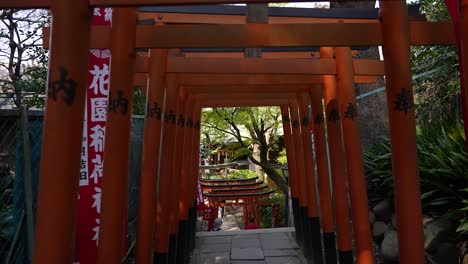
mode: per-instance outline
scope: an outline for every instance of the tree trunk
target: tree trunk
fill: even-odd
[[[264,163],[253,158],[254,157],[249,157],[250,160],[255,164],[261,167],[263,170],[268,176],[278,187],[283,193],[287,193],[288,188],[287,185],[285,178],[279,173],[267,162]]]

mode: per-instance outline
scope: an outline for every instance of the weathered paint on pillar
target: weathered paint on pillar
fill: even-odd
[[[394,182],[394,188],[395,204],[398,234],[400,263],[408,263],[417,264],[425,262],[424,245],[424,237],[422,225],[422,215],[418,166],[417,157],[415,119],[411,72],[410,67],[410,49],[408,16],[406,4],[403,0],[381,1],[380,6],[384,42],[383,51],[384,56],[386,88],[389,116],[391,147],[392,171]]]
[[[304,157],[304,163],[306,179],[306,192],[308,204],[308,217],[318,217],[318,210],[317,197],[315,177],[315,170],[314,172],[315,163],[313,159],[310,122],[309,114],[310,96],[306,92],[298,94],[299,112],[299,119],[301,122],[301,134]]]
[[[308,207],[307,187],[305,170],[304,161],[304,157],[303,144],[301,135],[300,118],[298,112],[299,108],[296,96],[291,96],[289,104],[292,128],[292,135],[294,144],[296,168],[297,176],[297,180],[299,195],[299,202],[297,206],[298,211],[297,215],[299,227],[299,244],[303,246],[305,255],[309,258],[311,251],[309,250],[310,246],[310,227],[308,223],[308,218],[307,216],[308,212],[307,205]]]
[[[113,11],[113,20],[111,34],[112,43],[111,48],[112,57],[111,64],[110,85],[106,126],[103,166],[102,192],[98,254],[98,263],[121,263],[124,255],[123,247],[127,222],[128,192],[128,160],[130,140],[133,87],[133,74],[135,70],[135,38],[128,38],[136,33],[136,8],[118,8]]]
[[[299,109],[297,99],[292,97],[290,100],[290,112],[292,128],[292,134],[294,145],[296,164],[297,179],[299,195],[300,207],[307,207],[308,203],[307,194],[307,187],[305,171],[304,158],[303,144],[301,134],[300,122],[300,118],[298,112]]]
[[[301,124],[301,133],[303,142],[304,158],[304,162],[306,174],[308,205],[308,223],[310,234],[307,239],[310,240],[310,250],[311,256],[315,263],[322,263],[322,236],[320,228],[320,220],[319,218],[317,192],[315,169],[315,161],[313,155],[313,151],[311,129],[310,110],[311,100],[308,92],[298,93],[299,109]]]
[[[166,74],[166,81],[165,104],[163,115],[164,119],[162,145],[162,149],[160,159],[160,171],[158,191],[157,212],[156,219],[155,240],[156,260],[164,262],[164,259],[167,259],[167,255],[169,248],[169,218],[171,198],[174,190],[171,184],[174,150],[176,140],[175,136],[176,128],[176,118],[178,94],[179,89],[176,74]]]
[[[167,60],[167,50],[155,50],[150,50],[149,57],[149,79],[147,93],[147,103],[145,116],[144,141],[142,152],[142,159],[140,183],[140,193],[138,213],[137,238],[136,247],[136,259],[137,263],[146,263],[151,262],[153,253],[153,237],[156,213],[156,203],[157,179],[159,172],[159,154],[161,138],[162,121],[163,117],[162,115],[164,99],[165,71]]]
[[[350,47],[336,47],[335,51],[338,85],[338,92],[340,113],[342,117],[343,137],[346,155],[346,160],[352,213],[353,223],[353,231],[356,243],[356,250],[355,248],[357,263],[368,264],[374,263],[372,251],[372,240],[369,220],[368,215],[368,204],[366,183],[364,173],[364,169],[358,123],[356,95],[353,81],[354,71]]]
[[[190,195],[192,186],[192,179],[190,174],[189,176],[189,169],[191,165],[190,163],[191,159],[190,158],[194,151],[193,146],[193,137],[194,133],[193,129],[194,107],[194,101],[192,96],[187,95],[187,104],[185,114],[185,122],[184,126],[186,131],[184,134],[183,143],[180,150],[180,162],[181,178],[180,187],[181,197],[178,204],[179,212],[179,216],[180,220],[187,220],[188,214],[188,209],[192,204]]]
[[[187,95],[187,105],[185,113],[184,131],[183,146],[180,155],[180,172],[181,176],[180,191],[181,195],[177,207],[179,211],[179,215],[177,247],[177,256],[176,263],[181,264],[185,263],[189,254],[187,247],[188,243],[189,227],[188,215],[189,215],[189,197],[192,179],[188,177],[187,173],[190,166],[190,158],[193,152],[192,146],[193,140],[193,108],[194,102],[193,97]],[[191,207],[193,203],[190,203]]]
[[[200,142],[201,114],[202,108],[196,103],[194,110],[193,126],[194,132],[194,139],[192,149],[193,147],[193,151],[190,163],[191,164],[189,172],[190,177],[193,177],[192,187],[191,189],[190,200],[193,201],[196,197],[198,191],[197,187],[197,183],[199,178],[199,169],[200,155],[199,150]]]
[[[201,125],[200,127],[201,117],[201,110],[202,110],[200,106],[196,104],[194,108],[195,115],[194,122],[194,134],[193,150],[194,150],[192,155],[193,161],[190,163],[192,164],[191,169],[191,176],[195,181],[192,188],[192,193],[191,198],[194,202],[194,208],[196,204],[195,196],[198,190],[196,182],[198,181],[199,175],[200,155],[199,157],[200,136],[201,130],[200,132]],[[195,247],[195,232],[196,227],[195,216],[191,224],[192,224],[192,232],[188,235],[190,235],[190,243],[189,247],[190,251],[193,251]],[[193,213],[196,215],[195,207]]]
[[[323,241],[325,256],[325,263],[329,264],[337,262],[336,255],[334,219],[334,215],[332,202],[328,163],[328,158],[326,146],[324,113],[323,104],[323,84],[318,84],[310,87],[310,92],[312,111],[313,132],[318,179],[319,198],[320,202],[321,223],[323,234]]]
[[[285,145],[287,157],[289,177],[289,183],[291,190],[291,196],[292,208],[294,219],[294,223],[296,230],[296,234],[302,234],[302,227],[301,220],[299,214],[299,194],[298,179],[296,159],[296,154],[295,150],[294,141],[292,138],[291,119],[289,111],[289,107],[286,105],[281,105],[280,108],[282,116],[283,126],[285,141]],[[302,235],[297,235],[296,238],[299,243],[302,243]]]
[[[179,89],[177,113],[176,116],[176,130],[175,134],[176,142],[174,146],[174,155],[172,156],[173,164],[171,182],[171,188],[173,191],[170,202],[169,225],[170,225],[169,232],[170,239],[169,258],[169,263],[176,263],[178,252],[178,242],[179,214],[179,202],[182,197],[182,193],[178,190],[181,180],[181,169],[182,151],[185,129],[186,100],[186,96],[181,93],[183,89]]]
[[[297,183],[297,172],[296,168],[295,159],[294,143],[292,139],[290,118],[289,113],[288,106],[283,105],[279,107],[282,115],[283,131],[285,138],[285,145],[287,157],[288,170],[289,176],[289,183],[291,190],[291,198],[299,198]]]
[[[185,94],[179,94],[178,104],[176,118],[176,142],[174,150],[173,161],[173,171],[171,179],[172,180],[171,185],[173,189],[178,189],[180,185],[185,183],[181,178],[182,175],[181,170],[183,153],[184,141],[184,136],[186,131],[185,126],[187,103]],[[183,199],[183,194],[179,191],[175,191],[171,197],[171,212],[169,221],[171,225],[170,230],[170,234],[174,234],[177,233],[179,214],[179,209],[180,199]],[[179,88],[179,92],[183,91]]]
[[[80,154],[82,139],[85,95],[87,90],[90,29],[92,13],[87,1],[73,1],[51,0],[51,9],[53,18],[48,90],[44,123],[40,171],[40,185],[39,190],[34,255],[34,263],[42,264],[49,263],[73,263],[74,237],[77,214],[77,203],[79,186]]]
[[[339,255],[341,263],[353,263],[351,239],[350,220],[348,204],[345,165],[345,156],[342,138],[341,117],[339,111],[339,107],[337,95],[337,88],[336,77],[333,75],[323,75],[326,112],[326,117],[330,155],[331,170],[333,191],[333,198],[335,210],[335,219],[337,235]],[[333,58],[333,48],[324,47],[320,49],[320,54],[321,58]]]

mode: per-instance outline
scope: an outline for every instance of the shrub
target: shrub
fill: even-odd
[[[460,221],[459,231],[463,233],[468,231],[468,162],[468,157],[462,123],[439,123],[437,124],[424,124],[419,126],[417,130],[417,148],[418,152],[422,207],[425,215],[436,217],[447,215],[453,220]],[[391,168],[390,143],[389,139],[384,139],[363,155],[365,167],[370,206],[383,199],[388,198],[393,199],[393,182]]]
[[[282,165],[286,165],[287,163],[286,149],[283,149],[279,154],[278,158],[277,159],[278,163]]]
[[[260,210],[261,218],[261,227],[264,228],[271,228],[272,226],[272,205],[278,203],[280,204],[278,220],[278,224],[280,227],[285,225],[285,221],[286,217],[285,212],[285,195],[280,191],[279,191],[270,195],[270,197],[262,200],[270,205],[265,206],[262,206]],[[290,210],[292,210],[291,207]]]
[[[204,173],[201,175],[202,179],[209,179],[213,180],[222,179],[221,174],[217,172],[211,172],[209,173]]]
[[[257,173],[253,171],[249,170],[239,170],[228,174],[228,179],[246,179],[253,178],[257,177]]]

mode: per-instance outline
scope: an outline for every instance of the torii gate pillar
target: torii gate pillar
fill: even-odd
[[[394,190],[398,235],[400,263],[409,263],[420,264],[425,263],[422,221],[422,213],[417,158],[415,117],[410,66],[410,49],[408,16],[405,1],[386,0],[380,2],[384,45],[383,50],[385,66],[387,101],[389,116],[391,147],[392,171],[394,183]]]
[[[40,189],[38,197],[38,202],[34,256],[33,262],[38,264],[47,263],[72,263],[78,199],[80,163],[84,112],[84,106],[88,76],[88,66],[90,35],[90,30],[92,14],[87,1],[73,1],[51,0],[51,9],[54,18],[52,32],[52,48],[50,58],[49,83],[44,122],[44,129],[40,168]]]

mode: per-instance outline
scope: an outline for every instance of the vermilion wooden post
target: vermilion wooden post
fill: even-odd
[[[350,47],[336,47],[335,51],[338,85],[338,92],[340,113],[342,116],[343,136],[346,155],[346,161],[352,213],[353,223],[353,231],[356,243],[356,257],[358,263],[369,264],[374,263],[372,251],[372,240],[369,220],[368,215],[368,204],[366,183],[364,173],[364,169],[358,123],[358,113],[355,89],[353,81],[354,73]]]
[[[184,89],[179,89],[180,95],[179,93],[177,112],[176,117],[176,143],[174,147],[173,164],[171,183],[172,189],[178,189],[181,184],[181,171],[184,141],[186,107],[187,109],[185,94],[181,94]],[[180,191],[175,191],[171,196],[171,206],[169,218],[170,228],[170,236],[169,263],[176,263],[177,257],[179,253],[177,237],[178,239],[179,217],[179,207],[180,199],[184,198]]]
[[[38,197],[38,202],[34,256],[33,261],[38,264],[53,263],[73,263],[74,233],[76,223],[80,165],[80,153],[82,141],[85,96],[87,91],[90,30],[92,13],[87,1],[76,1],[52,0],[51,5],[53,18],[48,90],[44,123],[40,171],[40,187]]]
[[[307,206],[308,206],[307,187],[305,170],[303,144],[301,135],[300,120],[298,112],[299,109],[297,99],[293,97],[290,100],[290,112],[292,128],[292,134],[294,145],[294,149],[296,153],[295,157],[297,166],[296,169],[298,178],[299,201],[300,211],[299,217],[301,222],[302,230],[301,229],[302,240],[304,244],[305,253],[308,254],[309,243],[310,243],[309,239],[307,236],[309,228],[309,225],[306,224],[307,215],[308,211]]]
[[[142,158],[138,215],[137,237],[136,248],[136,259],[137,263],[148,263],[152,261],[153,251],[153,237],[156,213],[156,201],[157,181],[159,165],[159,154],[161,138],[162,121],[163,117],[162,114],[164,101],[165,71],[167,59],[167,50],[155,50],[150,50],[149,57],[149,79],[147,91],[147,103],[145,116],[144,141],[142,152]]]
[[[169,241],[169,219],[171,199],[172,195],[175,190],[175,186],[171,186],[171,181],[173,165],[174,148],[176,140],[175,136],[176,128],[176,118],[178,94],[179,89],[176,74],[166,74],[166,85],[164,115],[162,146],[160,161],[160,172],[158,188],[157,215],[156,214],[155,245],[155,249],[156,253],[154,258],[156,263],[167,263],[168,259]]]
[[[389,116],[391,147],[392,169],[394,184],[395,205],[398,233],[400,263],[420,264],[425,262],[421,204],[416,142],[416,134],[411,72],[410,67],[410,51],[408,17],[406,5],[404,1],[389,0],[380,2],[384,45],[383,50],[385,62],[387,100]]]
[[[308,92],[303,92],[298,94],[299,109],[301,124],[301,132],[304,155],[304,163],[306,175],[308,206],[308,223],[310,231],[309,237],[310,243],[310,252],[315,263],[322,263],[322,246],[319,214],[318,213],[318,206],[315,176],[315,162],[313,156],[309,109],[311,103]]]
[[[351,239],[350,222],[347,193],[345,165],[345,155],[342,140],[341,118],[339,110],[339,105],[337,95],[337,88],[336,77],[333,75],[324,75],[323,79],[325,91],[325,99],[328,139],[329,145],[330,157],[334,203],[335,211],[335,219],[337,234],[339,257],[340,263],[353,263],[353,257]],[[333,58],[333,48],[324,47],[320,49],[320,58]]]
[[[98,255],[98,263],[121,263],[124,255],[123,244],[127,222],[128,190],[128,159],[130,140],[133,88],[133,75],[135,63],[135,38],[128,38],[136,33],[136,8],[118,8],[113,11],[113,19],[111,35],[112,42],[111,49],[112,56],[108,105],[103,164],[102,195]]]
[[[288,171],[289,176],[288,180],[291,191],[291,199],[293,207],[292,210],[293,210],[294,222],[296,230],[296,238],[298,241],[301,237],[300,234],[302,226],[299,224],[301,223],[298,215],[299,207],[299,197],[297,174],[295,159],[294,143],[292,137],[291,125],[289,111],[288,106],[284,105],[281,105],[280,108],[282,116],[283,127],[283,131],[285,140],[285,145],[287,157]]]
[[[194,126],[193,124],[194,134],[193,149],[191,165],[189,173],[194,180],[190,199],[194,202],[194,206],[192,212],[191,225],[190,240],[189,238],[190,244],[189,250],[193,251],[195,247],[196,220],[196,209],[197,203],[195,198],[198,190],[197,186],[197,182],[199,177],[199,166],[200,156],[199,149],[200,143],[201,113],[202,109],[197,103],[194,108]]]
[[[178,248],[180,252],[177,257],[177,263],[184,263],[188,261],[189,253],[188,249],[189,241],[189,214],[190,209],[193,205],[192,197],[190,196],[193,186],[193,176],[189,173],[191,165],[191,158],[195,150],[193,149],[194,133],[193,127],[194,111],[194,101],[192,96],[188,95],[187,104],[185,125],[186,133],[184,133],[183,155],[181,159],[181,197],[179,205],[179,225]]]
[[[310,92],[312,111],[312,116],[314,143],[315,149],[318,179],[318,185],[320,201],[321,223],[323,234],[323,242],[325,257],[325,263],[330,264],[335,264],[337,261],[336,257],[335,232],[333,216],[334,217],[331,193],[330,179],[329,174],[327,149],[326,148],[325,128],[323,102],[323,85],[318,84],[311,87]]]

